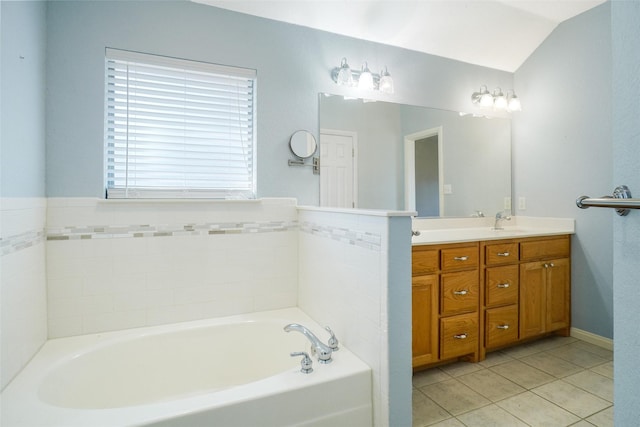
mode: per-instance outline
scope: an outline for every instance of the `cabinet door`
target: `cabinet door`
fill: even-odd
[[[412,344],[413,366],[419,366],[437,361],[438,349],[438,275],[413,276],[412,285]]]
[[[532,262],[520,264],[520,338],[525,338],[538,335],[545,332],[546,316],[546,281],[547,269],[544,262]]]
[[[568,327],[570,315],[570,264],[569,259],[555,259],[546,263],[547,267],[547,299],[546,310],[547,314],[546,321],[547,331],[552,331]]]

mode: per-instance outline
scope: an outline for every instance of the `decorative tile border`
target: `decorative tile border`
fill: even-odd
[[[31,231],[8,237],[0,237],[0,252],[2,256],[28,248],[44,241],[55,241],[110,238],[142,238],[184,236],[241,234],[289,231],[298,229],[303,232],[327,238],[348,244],[376,251],[381,251],[381,235],[376,233],[364,232],[306,222],[299,225],[297,221],[238,222],[187,224],[178,226],[162,225],[96,226],[72,226],[61,228],[36,231]]]
[[[198,224],[192,223],[181,225],[138,225],[116,226],[72,226],[47,230],[46,240],[70,240],[112,238],[145,238],[156,237],[212,235],[227,234],[240,234],[274,232],[294,230],[298,227],[297,221],[269,221],[265,222],[240,222],[208,223]]]
[[[303,222],[299,228],[300,231],[322,237],[328,238],[348,244],[376,251],[381,251],[382,238],[380,234],[376,233],[364,232],[356,231],[338,227],[329,226],[307,222]]]
[[[45,237],[45,230],[38,230],[30,231],[7,237],[0,237],[0,256],[7,255],[36,245],[43,242]]]

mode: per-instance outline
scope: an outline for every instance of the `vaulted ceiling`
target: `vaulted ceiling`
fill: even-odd
[[[602,3],[607,0],[359,0],[192,0],[197,2],[248,14],[413,50],[501,70],[514,72],[560,23]]]

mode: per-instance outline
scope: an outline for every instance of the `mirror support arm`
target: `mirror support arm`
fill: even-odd
[[[295,160],[291,159],[288,160],[288,165],[291,166],[308,166],[313,168],[313,174],[318,175],[320,174],[320,160],[317,156],[313,158],[313,162],[312,164],[308,164],[302,159]]]

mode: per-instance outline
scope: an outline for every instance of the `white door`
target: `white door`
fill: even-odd
[[[357,192],[355,152],[357,144],[357,134],[353,132],[329,130],[322,129],[320,135],[320,206],[348,208],[356,207],[356,196]]]

